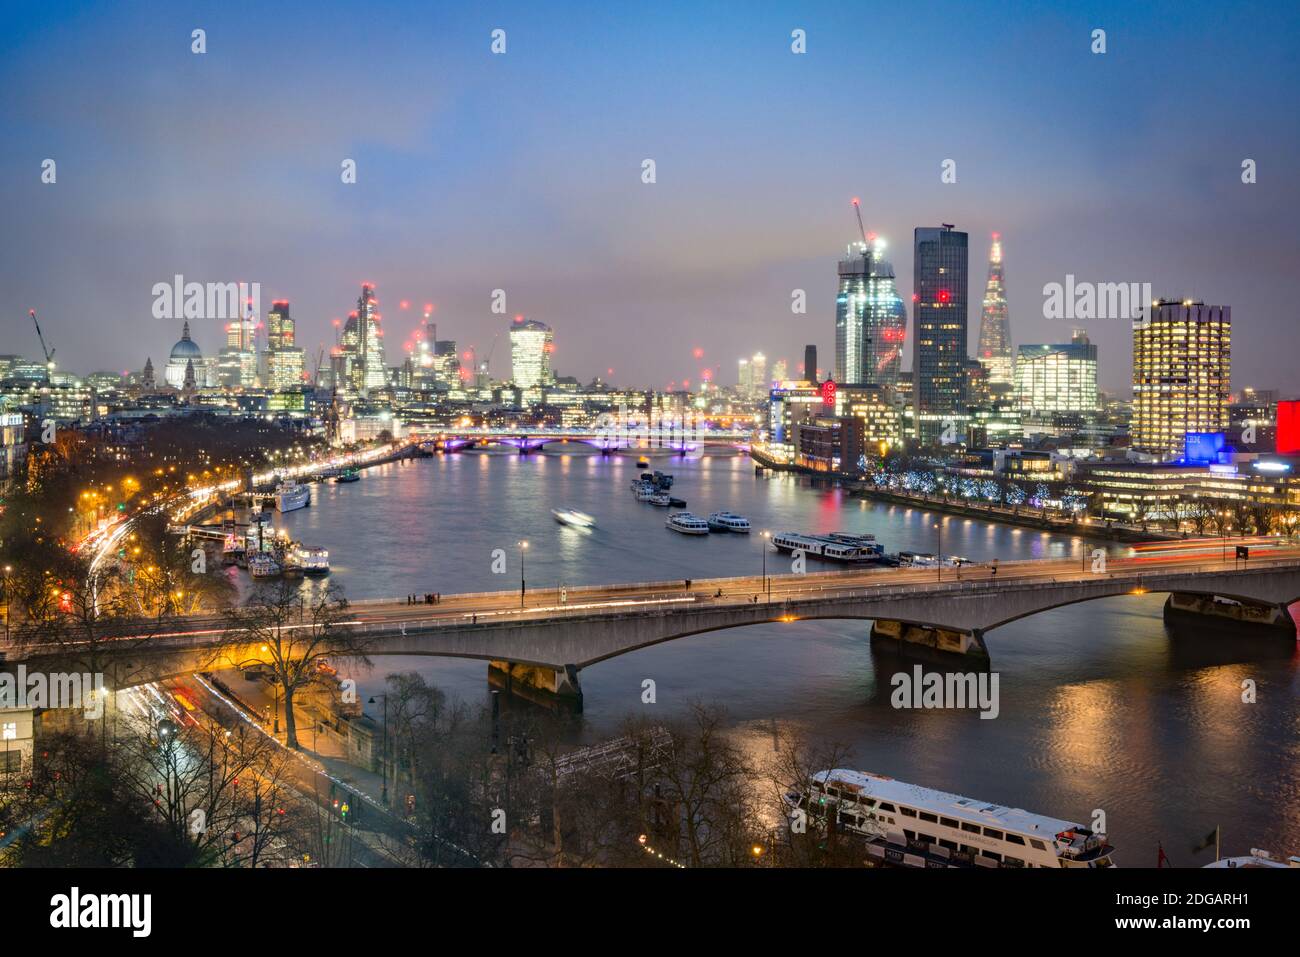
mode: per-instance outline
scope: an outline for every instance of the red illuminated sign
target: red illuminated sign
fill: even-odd
[[[1277,406],[1277,427],[1276,450],[1279,454],[1300,454],[1300,400],[1280,401]]]
[[[828,380],[821,385],[821,393],[824,404],[828,406],[833,406],[835,402],[835,396],[836,386],[834,380]]]

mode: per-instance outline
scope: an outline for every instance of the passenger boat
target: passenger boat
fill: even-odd
[[[594,517],[572,508],[551,509],[553,515],[558,522],[564,525],[579,528],[592,528],[595,524]]]
[[[271,578],[281,576],[282,568],[279,562],[271,555],[267,553],[258,553],[248,558],[248,568],[251,576],[255,579]]]
[[[311,505],[311,492],[309,486],[295,483],[286,483],[279,486],[274,493],[275,508],[281,512],[291,511]]]
[[[360,475],[356,469],[351,468],[347,468],[334,478],[335,484],[344,484],[359,481]]]
[[[646,501],[653,505],[660,507],[671,507],[675,501],[665,492],[654,492]]]
[[[1291,855],[1284,860],[1274,856],[1270,851],[1256,848],[1252,848],[1249,855],[1222,858],[1214,862],[1204,865],[1205,868],[1300,868],[1300,855]]]
[[[634,488],[635,497],[638,501],[645,502],[651,501],[656,495],[660,494],[654,486],[648,483],[643,483]]]
[[[245,551],[245,542],[238,533],[229,533],[224,540],[222,548],[222,565],[235,565],[243,558]]]
[[[923,868],[979,867],[1084,868],[1113,867],[1113,850],[1105,833],[1095,832],[1083,825],[911,784],[869,772],[838,769],[813,774],[810,793],[786,792],[785,802],[823,824],[866,838],[868,855],[880,863]]]
[[[810,535],[787,532],[772,535],[773,547],[784,553],[802,552],[806,556],[842,563],[857,564],[880,562],[884,559],[883,547],[876,543],[873,536],[866,535],[858,536],[836,533],[825,535]]]
[[[289,573],[291,569],[296,573],[308,575],[322,575],[330,573],[329,552],[325,547],[303,545],[297,542],[290,549],[286,557],[285,572]]]
[[[711,531],[731,532],[747,535],[750,531],[750,524],[747,519],[739,515],[725,511],[711,513],[707,521]]]
[[[704,520],[699,518],[688,512],[678,512],[670,514],[666,522],[666,527],[683,534],[690,535],[709,535],[709,524]]]

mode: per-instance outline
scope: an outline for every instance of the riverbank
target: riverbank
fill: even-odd
[[[1026,528],[1093,539],[1106,539],[1126,543],[1176,540],[1182,537],[1164,531],[1148,530],[1116,523],[1087,519],[1080,521],[1046,514],[1037,511],[994,505],[975,504],[961,500],[904,493],[878,488],[855,473],[820,471],[788,463],[777,462],[751,449],[750,456],[758,469],[792,473],[837,484],[852,495],[877,501]]]

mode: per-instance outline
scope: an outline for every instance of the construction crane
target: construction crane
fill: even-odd
[[[49,384],[50,376],[54,366],[53,357],[54,359],[55,350],[47,348],[39,323],[35,309],[29,309],[29,314],[34,324],[42,350],[44,354],[45,364],[45,382]]]
[[[868,240],[863,223],[860,211],[860,202],[858,197],[854,197],[852,201],[863,242],[864,244],[868,244]]]
[[[486,360],[485,359],[482,367],[484,371],[490,373],[490,363],[497,341],[499,338],[499,333],[494,335]]]
[[[323,360],[324,346],[322,343],[318,349],[313,376],[313,385],[319,386],[320,382],[320,371]]]

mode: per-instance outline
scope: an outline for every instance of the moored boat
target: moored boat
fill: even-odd
[[[711,531],[730,532],[747,535],[750,531],[750,522],[742,516],[726,511],[711,513],[707,521]]]
[[[321,575],[328,574],[330,570],[329,551],[325,547],[304,545],[296,542],[288,551],[284,568],[287,574],[292,570],[296,574],[311,575]]]
[[[812,535],[788,532],[783,532],[772,535],[772,541],[775,548],[784,553],[800,552],[807,556],[840,563],[857,564],[880,562],[884,559],[883,547],[876,543],[873,536],[858,536],[836,533],[825,535]]]
[[[1106,834],[1075,823],[919,786],[869,772],[835,769],[813,774],[809,793],[786,792],[785,803],[826,825],[832,820],[840,830],[866,838],[868,855],[883,864],[930,868],[966,867],[1095,868],[1113,867],[1113,849]]]
[[[706,521],[695,516],[689,512],[677,512],[669,515],[666,523],[667,527],[682,534],[691,535],[709,535],[709,527]]]
[[[286,483],[281,485],[275,490],[274,497],[275,508],[281,512],[286,512],[309,506],[311,501],[311,492],[309,486],[295,483]]]
[[[271,578],[281,576],[283,569],[279,562],[271,555],[267,553],[258,553],[248,558],[248,569],[251,576],[255,579]]]
[[[347,468],[333,478],[336,484],[343,484],[355,482],[360,480],[360,475],[356,469],[351,468]]]

